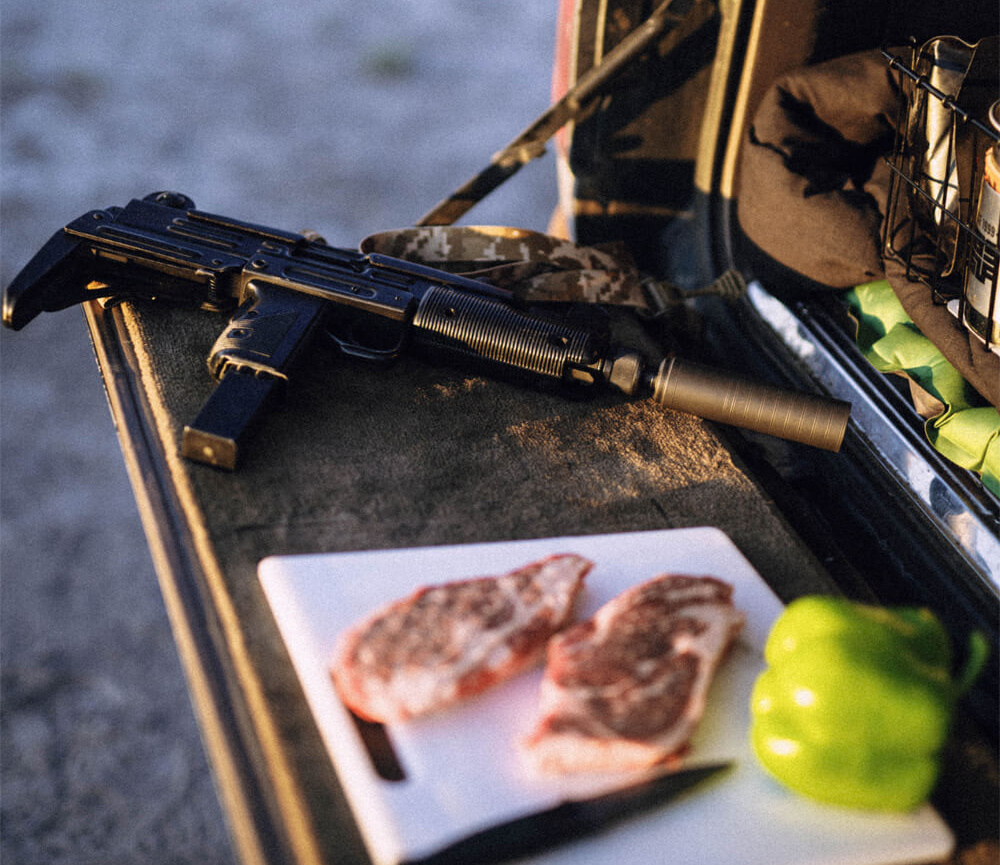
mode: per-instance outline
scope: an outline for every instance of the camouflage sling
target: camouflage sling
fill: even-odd
[[[732,297],[741,293],[745,286],[736,271],[729,271],[705,289],[693,292],[683,292],[671,283],[641,274],[623,245],[585,246],[566,239],[525,229],[501,226],[425,226],[377,233],[366,237],[361,244],[361,252],[379,253],[480,279],[507,290],[520,299],[532,302],[580,302],[629,306],[648,316],[656,316],[696,295],[711,294]]]

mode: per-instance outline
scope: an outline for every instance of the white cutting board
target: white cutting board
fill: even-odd
[[[429,854],[474,831],[554,805],[567,796],[595,793],[622,784],[621,776],[563,781],[532,778],[522,771],[516,757],[515,742],[532,726],[540,670],[523,675],[457,708],[420,720],[386,727],[406,779],[392,782],[378,776],[348,711],[339,700],[327,670],[338,633],[378,606],[410,593],[417,586],[470,577],[503,573],[546,555],[573,552],[594,560],[579,610],[581,619],[630,586],[665,572],[718,576],[734,585],[734,603],[747,614],[745,629],[713,684],[706,711],[689,756],[691,765],[722,757],[737,760],[735,769],[712,779],[689,794],[597,836],[576,841],[524,862],[575,865],[630,862],[741,863],[748,865],[880,865],[945,860],[954,846],[951,832],[929,805],[905,815],[872,814],[819,805],[786,791],[763,773],[753,758],[748,741],[750,689],[763,664],[762,649],[771,626],[783,605],[725,534],[711,527],[507,542],[268,558],[259,563],[260,579],[322,735],[375,862],[388,865]]]

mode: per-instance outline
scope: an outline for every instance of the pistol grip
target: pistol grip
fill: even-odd
[[[272,400],[285,387],[290,371],[325,313],[326,302],[322,299],[261,281],[251,281],[246,287],[245,300],[213,347],[208,360],[209,370],[220,382],[193,422],[184,428],[181,453],[186,458],[231,471],[236,467],[243,443]]]

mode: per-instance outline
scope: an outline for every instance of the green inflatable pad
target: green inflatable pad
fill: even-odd
[[[938,404],[924,426],[928,440],[945,457],[956,464],[979,474],[985,486],[995,494],[1000,495],[1000,412],[982,398],[944,357],[931,341],[918,330],[906,313],[887,281],[877,281],[857,286],[845,295],[858,323],[857,342],[866,359],[880,372],[903,374]]]

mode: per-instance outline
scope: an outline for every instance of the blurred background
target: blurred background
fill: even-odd
[[[57,229],[92,208],[119,205],[161,188],[183,191],[205,210],[290,230],[315,229],[336,245],[355,246],[367,233],[409,225],[479,169],[548,105],[557,0],[373,0],[361,5],[335,0],[243,3],[231,0],[75,0],[71,3],[6,0],[0,13],[0,229],[0,275],[4,286]],[[80,309],[43,315],[21,333],[0,332],[0,784],[0,858],[5,863],[229,863],[231,849]],[[531,164],[462,220],[544,229],[556,197],[552,155]]]

